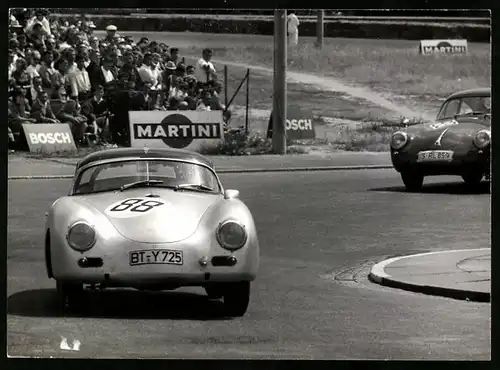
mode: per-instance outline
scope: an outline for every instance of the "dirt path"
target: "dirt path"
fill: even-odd
[[[394,103],[384,98],[375,92],[366,88],[350,86],[345,84],[334,78],[325,76],[320,76],[309,73],[298,72],[287,70],[287,81],[292,82],[312,85],[325,91],[331,91],[340,92],[369,101],[379,106],[395,112],[409,118],[420,118],[433,120],[434,118],[425,113],[415,111],[403,106]],[[273,69],[266,67],[253,65],[214,58],[214,62],[225,64],[237,67],[246,68],[268,74],[273,74]]]

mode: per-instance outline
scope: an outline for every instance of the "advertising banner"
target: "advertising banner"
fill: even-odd
[[[65,123],[63,124],[23,124],[22,126],[30,152],[39,153],[70,152],[76,152],[76,147],[69,124]]]
[[[450,39],[448,40],[421,40],[419,49],[421,54],[427,55],[430,54],[466,54],[468,51],[468,47],[467,40],[463,39]]]
[[[222,111],[129,111],[131,143],[131,147],[169,148],[167,147],[195,151],[199,151],[204,148],[216,147],[222,142],[224,137],[223,130],[223,120]]]

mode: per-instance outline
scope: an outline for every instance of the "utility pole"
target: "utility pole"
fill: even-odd
[[[286,154],[286,130],[285,126],[286,120],[287,96],[286,71],[287,67],[287,13],[285,9],[275,10],[274,49],[274,83],[272,119],[273,123],[273,132],[272,136],[273,152],[276,154]]]
[[[324,29],[324,10],[320,9],[318,10],[317,19],[317,32],[316,30],[317,36],[316,47],[320,49],[321,49],[323,45]]]

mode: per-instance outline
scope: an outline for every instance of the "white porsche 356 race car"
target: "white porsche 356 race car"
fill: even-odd
[[[133,288],[141,290],[170,290],[185,286],[199,286],[204,288],[210,299],[222,299],[226,316],[243,316],[249,303],[251,281],[256,278],[259,262],[259,244],[254,220],[247,206],[239,199],[237,190],[224,189],[210,161],[200,154],[174,149],[123,148],[105,150],[88,155],[78,163],[69,194],[54,201],[47,215],[45,237],[45,258],[48,277],[55,279],[60,306],[66,311],[80,308],[84,287],[99,288]]]

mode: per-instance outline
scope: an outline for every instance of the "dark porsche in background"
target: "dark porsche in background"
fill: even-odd
[[[401,175],[403,183],[408,191],[418,191],[423,187],[424,176],[445,175],[460,175],[468,186],[477,186],[485,176],[488,180],[490,176],[491,118],[491,88],[479,88],[457,92],[448,97],[442,105],[434,122],[418,124],[396,132],[392,135],[390,145],[392,163],[394,167]]]

